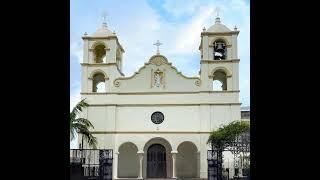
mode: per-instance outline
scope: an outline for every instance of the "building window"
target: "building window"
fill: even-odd
[[[164,117],[163,113],[162,113],[158,111],[156,112],[154,112],[151,116],[151,121],[155,124],[161,124],[163,122],[164,118]]]

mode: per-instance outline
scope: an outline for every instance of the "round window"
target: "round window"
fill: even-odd
[[[163,113],[162,113],[158,111],[156,112],[154,112],[151,116],[151,121],[155,124],[161,124],[163,122],[164,118],[164,117]]]

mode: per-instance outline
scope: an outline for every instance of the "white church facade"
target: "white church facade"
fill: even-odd
[[[81,91],[81,99],[85,98],[90,106],[80,115],[90,120],[95,128],[91,131],[98,140],[98,148],[105,149],[113,149],[113,179],[176,178],[180,179],[199,178],[207,179],[207,152],[210,148],[207,143],[210,132],[221,125],[236,120],[240,120],[239,83],[239,60],[237,50],[237,39],[239,32],[236,28],[231,30],[221,23],[218,16],[213,25],[201,32],[201,42],[199,48],[201,56],[199,60],[200,66],[199,74],[189,78],[179,71],[164,54],[158,52],[153,56],[146,60],[145,64],[141,67],[131,77],[126,77],[122,72],[124,60],[121,55],[125,52],[116,34],[110,31],[105,22],[96,32],[91,35],[86,34],[82,37],[84,45],[83,54],[83,63],[81,63],[82,78]],[[213,84],[217,81],[221,84],[221,90],[213,90]],[[85,143],[83,148],[89,148]],[[160,46],[159,41],[155,45]]]

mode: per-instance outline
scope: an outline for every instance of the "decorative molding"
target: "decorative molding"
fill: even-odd
[[[232,75],[232,70],[231,72],[228,68],[221,66],[217,67],[215,67],[211,72],[209,75],[209,78],[213,78],[214,77],[214,73],[219,70],[221,70],[225,73],[226,77],[231,77]]]
[[[211,60],[205,59],[207,60],[202,59],[200,62],[200,64],[208,64],[223,63],[235,63],[233,62],[239,63],[240,61],[240,59],[236,59],[224,60],[215,60],[209,59]]]
[[[201,80],[199,79],[200,80],[196,80],[195,83],[196,86],[200,86],[201,84]]]
[[[184,75],[179,71],[178,72],[177,68],[172,65],[172,63],[169,63],[166,57],[162,55],[155,55],[151,57],[147,63],[143,63],[145,64],[143,66],[139,68],[140,69],[131,76],[129,77],[124,77],[116,78],[114,82],[114,84],[120,82],[122,80],[126,80],[131,79],[141,72],[141,70],[147,67],[147,65],[154,64],[158,66],[165,64],[166,64],[176,71],[177,74],[186,79],[191,79],[200,80],[200,78],[198,77],[188,77]],[[120,85],[116,86],[117,87],[121,86]]]
[[[92,134],[157,134],[155,133],[160,134],[209,134],[212,132],[208,131],[91,131]]]
[[[95,36],[82,36],[82,39],[85,40],[94,40],[101,39],[105,40],[116,39],[117,44],[120,48],[122,51],[123,52],[125,52],[123,48],[119,42],[117,36],[115,35],[112,35],[108,36],[103,36],[99,37]]]
[[[88,48],[94,50],[97,46],[101,45],[105,46],[105,49],[109,48],[108,47],[106,43],[100,40],[99,41],[95,41],[91,46],[92,47]]]
[[[240,31],[232,31],[228,32],[201,32],[201,37],[205,35],[218,35],[223,36],[228,35],[226,36],[234,35],[234,34],[238,35]]]
[[[243,103],[194,103],[174,104],[140,104],[134,103],[136,104],[91,104],[88,106],[109,106],[126,107],[134,107],[143,106],[141,107],[150,106],[181,106],[191,106],[208,105],[224,105],[228,106],[233,105],[240,105]]]
[[[103,74],[105,79],[108,80],[109,78],[106,73],[102,70],[101,69],[97,69],[93,71],[92,71],[89,77],[87,78],[92,80],[94,75],[98,73],[102,73]]]
[[[113,81],[113,83],[115,87],[119,87],[121,83],[116,79]]]
[[[114,95],[112,94],[119,95],[155,95],[172,94],[191,94],[208,93],[238,93],[241,91],[239,90],[228,90],[224,91],[199,91],[179,92],[181,91],[173,92],[175,91],[167,92],[162,91],[156,92],[107,92],[96,94],[98,93],[92,92],[82,92],[79,94],[84,95]]]
[[[219,40],[224,41],[226,43],[227,47],[230,46],[231,48],[231,44],[226,37],[221,36],[217,36],[213,38],[209,44],[209,47],[214,47],[213,43],[214,45],[214,41],[215,42]]]
[[[154,65],[159,66],[163,64],[168,64],[168,60],[166,59],[167,58],[161,55],[155,55],[151,57],[149,61],[150,64],[156,64]]]
[[[118,65],[115,63],[79,63],[83,66],[90,66],[88,67],[93,66],[109,66]]]
[[[113,35],[109,35],[111,36],[82,36],[82,39],[94,40],[95,39],[117,39],[117,36]]]

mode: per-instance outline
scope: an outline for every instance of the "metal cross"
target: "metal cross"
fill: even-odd
[[[219,17],[219,12],[222,10],[218,7],[216,7],[215,10],[216,13],[216,17]]]
[[[159,42],[161,41],[157,40],[157,42],[152,45],[156,45],[157,47],[157,54],[160,54],[159,50],[159,46],[163,44]]]
[[[104,11],[102,14],[103,23],[106,23],[106,19],[107,13]]]

